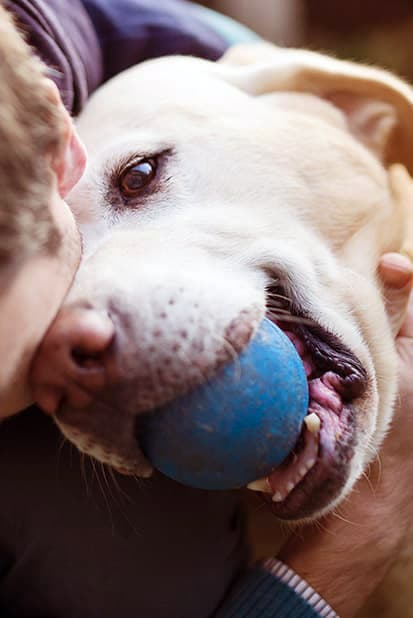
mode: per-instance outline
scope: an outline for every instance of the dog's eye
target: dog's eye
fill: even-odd
[[[121,193],[128,198],[137,196],[153,179],[156,173],[156,160],[148,158],[147,159],[143,159],[131,166],[127,168],[120,174],[118,182]]]

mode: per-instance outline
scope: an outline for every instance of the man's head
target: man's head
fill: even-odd
[[[4,266],[19,257],[23,259],[44,249],[56,248],[59,241],[56,226],[49,209],[45,207],[53,182],[49,159],[59,152],[63,145],[64,127],[62,115],[50,95],[50,89],[42,63],[33,55],[17,32],[11,17],[0,6],[0,81],[4,86],[0,91],[0,185],[2,189],[0,216],[0,265]],[[46,154],[50,156],[34,156],[34,153]]]
[[[77,232],[72,216],[62,199],[81,175],[85,162],[84,151],[73,130],[71,119],[62,104],[57,90],[52,81],[47,78],[44,66],[34,55],[17,29],[10,15],[0,5],[0,145],[0,354],[3,364],[0,374],[0,417],[6,416],[31,403],[27,382],[27,372],[33,353],[48,327],[66,292],[78,264],[80,248]]]

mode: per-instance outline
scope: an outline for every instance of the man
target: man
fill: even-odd
[[[49,420],[33,409],[4,423],[0,435],[0,494],[3,500],[0,515],[0,612],[2,616],[126,616],[199,618],[211,615],[245,564],[242,523],[237,495],[190,490],[157,476],[144,490],[134,480],[117,477],[112,485],[104,474],[93,474],[93,467],[68,446],[60,447],[61,436]],[[55,88],[45,78],[41,67],[17,36],[9,18],[2,11],[0,38],[1,69],[0,163],[1,201],[0,248],[2,285],[0,289],[0,334],[3,368],[0,374],[1,415],[9,416],[31,402],[27,379],[31,357],[62,301],[78,264],[80,248],[76,227],[63,199],[80,175],[85,164],[85,155]],[[119,5],[125,12],[125,2],[87,2],[88,14],[79,3],[71,2],[69,19],[63,3],[22,2],[13,4],[21,24],[27,28],[45,61],[51,52],[59,71],[53,72],[68,109],[78,111],[87,95],[105,74],[124,68],[121,57],[118,63],[98,41],[114,42]],[[365,575],[366,565],[349,561],[344,549],[354,541],[352,528],[339,538],[312,532],[297,546],[291,545],[284,549],[284,559],[319,589],[333,606],[344,610],[342,590],[352,601],[351,613],[365,599],[367,583],[357,597],[353,590],[360,590],[358,577]],[[297,592],[285,576],[267,577],[268,591],[278,605],[272,616],[318,615],[317,611],[328,606],[317,598],[317,609]],[[406,527],[395,525],[397,532],[386,547],[377,552],[374,541],[384,528],[368,489],[362,485],[352,512],[374,517],[377,524],[373,539],[366,533],[361,542],[369,544],[369,562],[389,565]],[[392,256],[384,264],[395,318],[400,321],[413,277],[409,265]],[[399,502],[389,498],[387,484],[383,489],[382,505],[391,517],[409,519],[411,507],[406,502],[407,481]],[[249,616],[260,616],[262,598],[247,578],[241,581],[241,607],[247,599]],[[84,42],[108,63],[100,66],[76,54]],[[331,570],[325,571],[326,555],[342,586],[331,591]],[[399,462],[397,450],[391,448],[390,473]],[[369,573],[369,589],[378,583],[377,570]],[[126,2],[129,8],[145,6],[139,0]],[[221,615],[231,615],[231,606],[224,603]],[[337,521],[332,518],[325,524],[334,530]],[[409,361],[412,353],[409,339],[406,348]],[[132,61],[130,46],[126,45],[128,62]],[[407,410],[413,397],[407,390]],[[96,31],[87,15],[94,15]],[[273,563],[258,572],[273,570]]]

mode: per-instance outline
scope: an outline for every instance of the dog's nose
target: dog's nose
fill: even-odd
[[[107,314],[94,309],[74,306],[65,308],[61,311],[41,344],[33,365],[31,377],[34,399],[44,411],[51,414],[55,413],[59,405],[64,401],[74,408],[84,408],[104,388],[106,380],[106,366],[115,332],[113,323]]]

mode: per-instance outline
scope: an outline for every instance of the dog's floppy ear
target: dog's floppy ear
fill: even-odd
[[[387,71],[363,65],[336,59],[318,53],[296,49],[280,48],[268,43],[239,45],[230,49],[220,61],[222,70],[226,79],[243,90],[253,95],[260,95],[278,92],[310,93],[330,102],[345,114],[349,130],[386,164],[401,161],[413,175],[413,91],[410,86]]]

